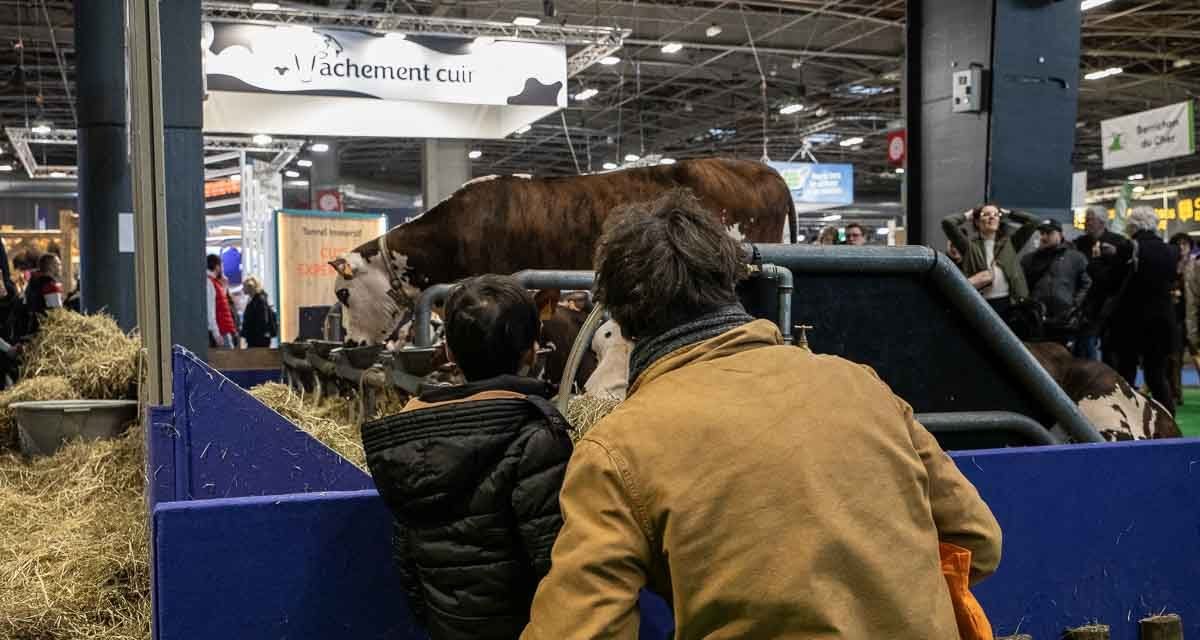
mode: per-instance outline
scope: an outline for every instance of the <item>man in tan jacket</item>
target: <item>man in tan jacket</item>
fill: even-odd
[[[523,639],[637,638],[639,588],[649,587],[672,603],[678,638],[958,640],[955,615],[939,560],[939,542],[950,542],[972,552],[972,583],[995,571],[1000,555],[1000,530],[989,509],[904,403],[867,367],[784,344],[774,324],[745,315],[733,290],[744,265],[741,248],[689,192],[677,192],[614,216],[597,249],[597,294],[634,345],[628,399],[586,435],[571,458],[560,498],[564,525],[553,549],[551,570],[538,588]]]

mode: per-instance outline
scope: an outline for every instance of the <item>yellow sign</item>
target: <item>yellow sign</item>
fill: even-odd
[[[276,214],[276,229],[279,283],[278,311],[281,341],[293,341],[298,337],[300,312],[301,307],[329,306],[334,303],[332,290],[336,274],[328,263],[348,251],[386,232],[386,216],[374,214],[299,211],[282,210]]]

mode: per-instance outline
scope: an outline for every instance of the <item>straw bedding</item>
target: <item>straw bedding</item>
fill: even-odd
[[[125,334],[111,317],[105,314],[83,315],[64,309],[50,310],[41,323],[39,332],[25,351],[22,377],[26,379],[48,376],[57,376],[67,379],[83,399],[132,399],[136,397],[135,387],[141,343],[135,338]]]
[[[573,442],[578,442],[591,428],[620,404],[620,400],[613,398],[602,398],[589,395],[578,395],[570,398],[565,418],[571,426],[571,436]]]
[[[266,383],[250,390],[251,395],[286,418],[360,468],[366,469],[365,457],[358,425],[348,421],[352,401],[341,397],[328,399],[319,406],[315,406],[303,400],[287,386],[279,383]]]

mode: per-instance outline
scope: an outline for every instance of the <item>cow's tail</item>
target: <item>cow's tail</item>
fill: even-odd
[[[788,219],[790,242],[792,244],[798,244],[798,219],[794,200],[791,196],[790,190],[788,190],[788,196],[787,200],[788,204]]]

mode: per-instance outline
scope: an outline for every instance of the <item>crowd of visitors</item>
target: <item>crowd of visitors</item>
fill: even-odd
[[[244,345],[251,348],[269,347],[278,335],[278,322],[275,310],[271,307],[267,294],[256,277],[250,276],[244,279],[240,290],[236,295],[242,302],[235,298],[235,292],[224,272],[224,266],[221,256],[210,254],[207,258],[207,293],[206,297],[207,321],[210,348],[239,348]]]
[[[1125,220],[1126,236],[1109,229],[1109,214],[1103,206],[1087,210],[1084,233],[1068,242],[1060,222],[988,204],[943,219],[942,227],[949,240],[947,253],[988,302],[1024,341],[1059,341],[1078,357],[1105,361],[1136,387],[1139,367],[1150,394],[1172,413],[1182,399],[1180,379],[1186,351],[1196,354],[1200,345],[1200,325],[1197,320],[1200,303],[1200,274],[1191,255],[1195,246],[1187,234],[1178,234],[1165,243],[1159,234],[1157,213],[1147,207],[1135,207]],[[1035,248],[1024,247],[1036,231],[1041,234]]]

